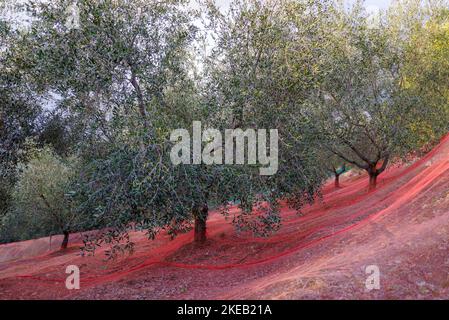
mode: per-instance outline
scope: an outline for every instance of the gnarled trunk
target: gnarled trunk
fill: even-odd
[[[369,179],[369,189],[370,191],[376,189],[377,183],[377,178],[381,171],[377,169],[377,162],[372,164],[371,164],[368,169]]]
[[[64,231],[63,233],[64,237],[61,245],[61,250],[63,250],[67,248],[69,240],[69,233],[68,231]]]
[[[206,224],[208,213],[208,209],[207,205],[204,205],[201,210],[197,209],[194,209],[194,242],[197,243],[203,243],[205,242],[207,238],[206,233]]]
[[[337,174],[336,172],[335,177],[335,186],[336,188],[340,188],[340,181],[339,183],[340,174]]]
[[[369,175],[369,190],[372,190],[376,189],[377,183],[377,178],[378,174],[377,173],[373,173]]]

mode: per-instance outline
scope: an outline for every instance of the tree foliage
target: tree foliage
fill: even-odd
[[[8,25],[6,21],[0,18],[0,132],[0,217],[5,214],[9,208],[11,199],[11,191],[16,180],[15,169],[18,163],[24,160],[22,151],[27,138],[36,135],[36,121],[40,113],[41,109],[27,84],[27,80],[22,74],[20,69],[14,62],[14,53],[19,33]]]
[[[367,171],[370,177],[370,187],[375,188],[377,176],[385,170],[390,162],[399,158],[417,147],[416,142],[420,133],[412,129],[417,127],[417,114],[422,121],[430,121],[431,107],[425,104],[415,92],[407,90],[404,66],[406,59],[406,49],[393,31],[387,20],[381,16],[374,25],[359,4],[354,6],[350,12],[336,6],[328,40],[331,45],[326,49],[327,73],[325,79],[310,100],[310,112],[316,120],[317,135],[321,136],[321,145],[329,151],[337,155],[348,163]]]
[[[418,138],[416,142],[421,145],[444,134],[448,131],[449,93],[449,3],[432,6],[423,13],[424,18],[420,19],[413,29],[410,37],[410,41],[406,44],[406,63],[404,66],[405,82],[404,86],[408,91],[412,92],[421,98],[421,103],[425,106],[418,112],[414,114],[416,119],[411,128]]]

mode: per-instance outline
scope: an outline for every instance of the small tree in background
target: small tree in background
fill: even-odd
[[[27,238],[52,234],[63,234],[64,238],[61,246],[61,250],[67,248],[70,232],[77,231],[80,221],[80,215],[76,214],[70,192],[73,180],[77,173],[77,162],[75,158],[69,158],[65,160],[56,155],[50,148],[47,147],[36,151],[28,163],[19,167],[18,180],[13,192],[13,207],[7,219],[10,223],[15,223],[22,238]]]
[[[416,122],[415,115],[419,113],[423,118],[431,113],[424,111],[432,108],[419,100],[417,95],[407,89],[403,68],[405,59],[404,48],[392,41],[396,36],[388,22],[382,19],[374,26],[364,11],[362,3],[358,3],[348,12],[343,8],[336,7],[334,17],[329,27],[329,41],[332,45],[326,49],[327,73],[325,79],[310,99],[310,109],[315,121],[316,131],[323,141],[322,146],[348,163],[367,171],[369,178],[369,189],[376,188],[377,178],[387,167],[390,162],[411,151],[419,133],[411,129]]]
[[[318,160],[317,165],[321,166],[326,172],[334,177],[334,184],[335,188],[340,188],[340,176],[349,170],[349,169],[345,161],[338,156],[333,153],[326,150],[321,150],[318,154]]]

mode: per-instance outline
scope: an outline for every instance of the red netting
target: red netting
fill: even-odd
[[[36,280],[51,286],[65,283],[65,277],[60,273],[64,266],[70,264],[82,265],[91,261],[96,261],[82,271],[81,282],[84,287],[111,281],[142,269],[154,266],[190,269],[223,270],[237,268],[247,268],[272,262],[356,229],[384,216],[396,212],[400,207],[409,203],[434,185],[442,175],[449,173],[449,134],[442,139],[440,144],[424,157],[411,165],[392,167],[380,176],[377,189],[371,192],[367,191],[367,177],[364,175],[342,179],[343,188],[335,189],[331,183],[323,187],[323,198],[315,203],[304,208],[301,216],[284,205],[282,210],[283,226],[277,234],[269,238],[254,238],[250,236],[236,234],[229,222],[217,213],[212,213],[208,225],[208,237],[214,242],[207,248],[211,253],[208,257],[200,256],[199,249],[190,256],[186,250],[192,240],[192,233],[182,235],[170,242],[167,235],[161,235],[154,241],[145,241],[142,235],[133,235],[141,246],[134,255],[112,265],[112,271],[107,272],[101,267],[104,263],[97,257],[89,257],[83,258],[70,254],[47,253],[24,260],[13,261],[0,277],[4,279],[25,279]],[[17,250],[23,249],[23,243],[15,245]],[[245,255],[245,251],[251,252],[251,256]],[[30,266],[30,260],[37,266]],[[6,251],[0,247],[0,253]],[[59,268],[56,272],[55,265]]]

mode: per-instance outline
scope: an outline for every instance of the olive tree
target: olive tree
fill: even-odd
[[[51,234],[57,234],[62,233],[64,236],[61,246],[61,250],[67,248],[70,232],[79,231],[80,215],[76,213],[71,189],[77,172],[77,160],[73,158],[63,159],[56,155],[50,148],[46,148],[35,150],[29,161],[23,165],[19,165],[18,179],[13,191],[13,206],[6,219],[8,223],[15,223],[17,228],[16,232],[24,239]]]
[[[326,172],[328,175],[332,175],[334,178],[334,184],[335,188],[340,188],[340,176],[349,170],[347,163],[338,156],[331,152],[325,149],[321,149],[318,154],[317,161],[316,165],[322,167],[322,170]]]
[[[72,3],[64,0],[47,3],[34,2],[32,6],[34,17],[31,34],[23,41],[22,47],[28,54],[22,57],[22,65],[42,92],[53,92],[60,96],[59,105],[71,114],[78,122],[85,138],[79,146],[78,150],[83,159],[82,181],[77,194],[84,202],[79,211],[92,212],[91,227],[109,227],[123,230],[131,223],[141,223],[151,233],[152,227],[182,224],[180,218],[192,213],[192,200],[188,203],[172,201],[173,191],[169,181],[185,181],[177,179],[169,165],[166,151],[170,128],[176,128],[179,122],[170,122],[186,113],[194,113],[177,108],[181,100],[176,94],[184,92],[188,99],[191,82],[187,76],[187,66],[189,62],[189,46],[194,38],[196,29],[192,22],[195,13],[186,9],[186,1],[96,1],[78,1],[73,11],[66,11]],[[172,207],[182,203],[182,209]],[[116,198],[111,198],[111,189]],[[151,214],[159,210],[158,216]],[[192,103],[182,107],[190,108]]]
[[[91,250],[99,240],[114,244],[110,254],[132,246],[119,243],[130,228],[146,230],[151,238],[163,229],[174,236],[195,226],[195,240],[202,243],[206,238],[206,224],[209,208],[214,207],[229,216],[229,206],[236,203],[241,209],[231,218],[238,229],[266,236],[280,227],[279,200],[286,199],[297,208],[314,198],[325,176],[315,165],[316,151],[308,144],[313,135],[313,126],[303,111],[303,104],[319,82],[324,28],[327,9],[326,3],[283,1],[278,4],[259,1],[235,1],[228,15],[223,15],[210,4],[206,7],[208,25],[217,41],[212,44],[213,52],[197,64],[197,45],[203,35],[196,25],[196,13],[187,8],[187,2],[174,0],[158,2],[138,1],[77,1],[77,24],[66,24],[68,0],[41,4],[35,3],[32,31],[23,41],[19,62],[41,93],[52,92],[60,96],[58,104],[73,116],[83,134],[78,150],[82,158],[79,181],[76,187],[77,212],[89,215],[88,228],[105,230],[101,236],[86,240],[86,250]],[[279,171],[273,176],[259,175],[260,165],[236,165],[214,164],[174,165],[169,157],[173,146],[170,136],[174,128],[190,129],[193,121],[202,121],[206,128],[229,129],[277,129],[279,133]],[[253,208],[264,202],[262,214],[253,215]]]
[[[335,7],[334,16],[329,28],[328,40],[331,45],[326,49],[326,75],[315,94],[310,97],[310,112],[313,116],[317,135],[321,136],[321,146],[330,152],[340,157],[343,161],[367,171],[369,175],[369,185],[372,190],[376,187],[377,178],[387,167],[390,162],[410,150],[410,142],[414,136],[410,126],[414,121],[414,114],[419,110],[422,115],[424,106],[414,94],[406,90],[403,67],[404,61],[404,48],[396,43],[387,20],[380,18],[374,26],[359,3],[348,12],[343,8]]]
[[[166,228],[173,235],[189,226],[190,222],[200,211],[198,203],[205,204],[208,193],[226,196],[226,192],[215,192],[220,182],[216,177],[225,169],[215,170],[198,166],[189,168],[175,167],[171,164],[168,151],[171,144],[169,138],[171,130],[191,124],[192,117],[201,116],[203,111],[195,111],[198,105],[195,90],[189,77],[190,47],[197,31],[192,22],[195,13],[186,9],[186,1],[174,1],[152,2],[104,1],[98,2],[78,1],[79,25],[75,28],[64,23],[67,18],[66,9],[69,1],[35,4],[35,18],[31,34],[23,41],[22,47],[28,54],[21,57],[24,71],[31,75],[41,92],[54,92],[61,96],[60,105],[77,117],[86,137],[78,150],[83,157],[82,181],[76,194],[82,201],[79,211],[92,213],[91,227],[106,227],[121,234],[131,224],[148,231],[151,237],[162,228]],[[201,232],[200,240],[204,240],[205,233]]]

